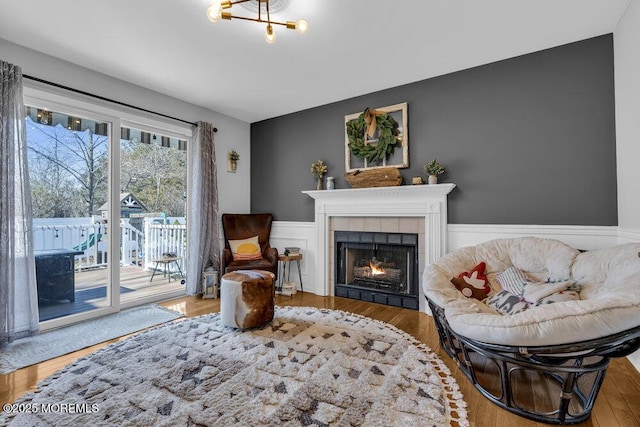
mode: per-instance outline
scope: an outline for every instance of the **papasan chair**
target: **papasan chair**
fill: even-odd
[[[551,424],[571,424],[581,422],[588,418],[601,386],[611,358],[627,356],[640,347],[640,244],[626,244],[605,249],[581,252],[557,240],[526,237],[495,240],[457,250],[444,256],[426,268],[423,277],[423,289],[436,324],[443,349],[454,359],[471,382],[483,395],[501,407],[530,419]]]

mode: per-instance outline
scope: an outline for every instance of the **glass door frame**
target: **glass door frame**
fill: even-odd
[[[164,136],[179,138],[187,141],[187,151],[186,155],[187,159],[186,184],[187,202],[186,206],[189,206],[190,191],[192,183],[191,176],[188,171],[192,145],[192,134],[190,129],[188,136],[183,133],[179,133],[169,129],[158,126],[159,122],[153,123],[131,119],[127,120],[123,119],[119,122],[121,127],[133,128],[154,134],[160,134]],[[132,301],[120,303],[120,308],[123,309],[129,308],[143,304],[155,302],[172,298],[177,298],[185,295],[186,287],[184,292],[167,292],[157,295],[138,298]],[[186,210],[185,216],[187,227],[187,255],[188,257],[189,223],[189,214]],[[183,273],[186,279],[187,269],[187,265],[185,262]],[[120,140],[118,137],[118,144],[120,144]],[[188,259],[184,261],[188,262]]]
[[[159,120],[151,114],[146,115],[139,111],[125,107],[115,108],[113,104],[83,95],[74,93],[35,82],[25,82],[23,104],[109,123],[109,137],[108,218],[112,219],[112,229],[108,241],[107,291],[106,296],[107,307],[102,307],[75,314],[40,322],[40,330],[44,331],[114,313],[126,308],[173,297],[183,296],[184,292],[174,294],[162,294],[158,297],[147,297],[125,304],[120,304],[120,256],[110,256],[120,252],[120,234],[113,224],[120,225],[120,143],[122,126],[133,127],[187,140],[187,159],[190,159],[193,131],[189,125],[181,125]],[[189,201],[191,178],[187,172],[187,206]],[[189,224],[187,220],[187,241],[189,238]],[[187,219],[189,212],[185,212]]]

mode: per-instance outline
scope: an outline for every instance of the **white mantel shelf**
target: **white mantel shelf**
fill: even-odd
[[[324,283],[325,295],[333,295],[333,290],[329,286],[329,243],[329,221],[331,217],[355,216],[362,217],[423,217],[425,222],[425,249],[426,261],[430,263],[436,260],[446,252],[447,224],[447,196],[456,186],[451,183],[428,185],[411,185],[388,187],[379,187],[310,191],[301,192],[315,199],[315,222],[317,247],[316,270],[319,274],[320,283]]]
[[[302,192],[316,200],[316,214],[323,213],[333,216],[422,216],[428,213],[440,212],[443,208],[446,215],[446,196],[455,188],[455,184],[436,184],[432,185],[413,185],[386,187],[379,187],[310,191]]]
[[[451,183],[441,183],[443,184],[408,185],[381,187],[355,188],[330,190],[325,190],[303,191],[302,192],[317,200],[322,199],[332,200],[350,198],[368,198],[380,196],[403,196],[412,195],[445,196],[454,189],[456,185]]]

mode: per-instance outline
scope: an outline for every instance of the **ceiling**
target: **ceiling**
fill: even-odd
[[[543,49],[613,32],[631,0],[299,0],[289,0],[289,6],[271,18],[284,21],[305,18],[309,23],[309,32],[303,35],[276,26],[277,42],[271,46],[264,41],[265,25],[237,20],[212,23],[206,18],[207,0],[0,0],[0,37],[15,43],[247,122],[253,122]],[[236,5],[231,12],[249,15],[247,11]]]

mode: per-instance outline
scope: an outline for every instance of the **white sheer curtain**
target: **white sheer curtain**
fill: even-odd
[[[19,67],[0,60],[0,246],[0,346],[18,338],[36,334],[39,324],[31,210],[31,197],[27,164],[25,113],[23,98],[22,72]]]
[[[187,294],[194,295],[202,292],[202,273],[206,268],[211,267],[219,272],[220,266],[220,247],[219,236],[217,172],[215,150],[213,138],[213,127],[210,123],[198,122],[190,160],[192,179],[189,201],[189,242],[188,253],[189,258],[186,283]]]

